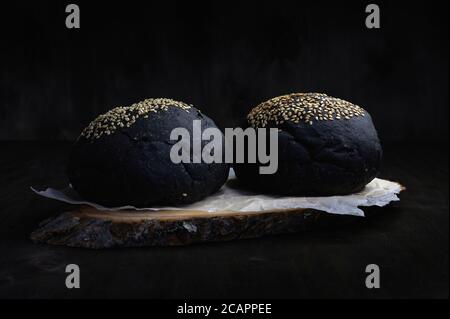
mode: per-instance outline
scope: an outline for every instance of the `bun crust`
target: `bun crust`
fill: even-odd
[[[174,164],[170,158],[170,149],[177,141],[169,140],[172,129],[179,127],[185,128],[192,135],[193,120],[201,120],[202,130],[216,126],[212,120],[190,105],[168,99],[149,99],[131,106],[114,109],[94,120],[82,133],[74,145],[70,156],[67,173],[73,188],[85,199],[110,207],[128,205],[139,207],[160,206],[187,204],[200,200],[218,190],[228,180],[229,164],[211,163],[184,163]],[[202,141],[202,146],[207,143]]]
[[[259,191],[283,195],[304,196],[323,196],[348,194],[357,192],[378,175],[381,166],[382,150],[376,131],[369,113],[360,107],[346,101],[315,93],[298,93],[272,99],[259,105],[249,113],[248,120],[250,126],[270,128],[275,127],[279,128],[278,151],[278,169],[276,173],[271,175],[259,175],[259,164],[246,163],[233,165],[239,181],[248,187]]]

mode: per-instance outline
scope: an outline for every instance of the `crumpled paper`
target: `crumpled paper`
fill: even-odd
[[[235,188],[232,185],[235,178],[233,170],[231,170],[228,182],[216,193],[202,200],[192,204],[173,207],[158,207],[138,208],[131,206],[126,206],[110,208],[82,199],[70,185],[67,188],[60,190],[49,188],[43,191],[38,191],[33,188],[31,188],[35,193],[41,196],[71,204],[82,204],[91,206],[101,211],[128,210],[148,211],[169,210],[194,210],[211,212],[212,213],[220,211],[239,212],[256,212],[284,209],[290,209],[307,208],[320,210],[331,214],[361,216],[364,216],[364,212],[358,207],[363,206],[384,206],[393,201],[399,201],[398,195],[403,187],[398,183],[376,178],[367,185],[361,192],[349,195],[341,196],[315,197],[300,197],[265,195]]]

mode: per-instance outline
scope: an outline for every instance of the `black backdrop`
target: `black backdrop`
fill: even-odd
[[[297,1],[293,2],[269,1],[163,1],[138,2],[72,1],[81,7],[81,30],[65,28],[65,6],[71,2],[18,1],[14,4],[1,3],[0,20],[1,49],[0,58],[0,140],[33,139],[72,140],[92,118],[112,107],[132,103],[148,97],[170,97],[192,103],[212,117],[221,128],[237,125],[249,110],[258,103],[271,97],[295,91],[310,91],[323,92],[352,101],[364,107],[371,113],[383,141],[424,142],[448,140],[448,1],[403,2],[399,1],[377,1],[381,9],[381,30],[365,28],[365,1]]]

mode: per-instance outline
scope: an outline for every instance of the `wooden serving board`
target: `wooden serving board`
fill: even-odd
[[[312,209],[283,210],[258,212],[234,212],[224,211],[215,213],[200,211],[103,211],[87,206],[80,206],[75,210],[63,213],[56,217],[48,219],[40,224],[38,229],[31,234],[31,238],[34,242],[96,249],[118,247],[166,246],[183,245],[202,242],[224,241],[247,238],[253,238],[268,235],[303,231],[328,224],[330,220],[347,221],[358,217],[332,215],[327,213]]]

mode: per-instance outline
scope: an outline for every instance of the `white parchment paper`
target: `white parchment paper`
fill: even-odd
[[[245,191],[232,187],[234,177],[234,172],[231,171],[228,183],[223,186],[218,192],[198,202],[188,205],[173,207],[159,207],[137,208],[132,206],[112,207],[105,207],[96,203],[90,202],[83,199],[69,186],[67,188],[60,190],[49,188],[43,191],[38,191],[33,188],[31,188],[35,193],[41,196],[71,204],[82,204],[91,206],[102,211],[121,210],[125,209],[154,211],[163,210],[196,210],[212,212],[222,211],[245,212],[257,212],[269,210],[285,209],[308,208],[317,209],[332,214],[364,216],[364,212],[358,207],[365,206],[384,206],[393,201],[399,201],[397,194],[401,192],[402,186],[398,183],[376,178],[365,187],[361,192],[344,196],[314,197],[291,197],[266,195]]]

